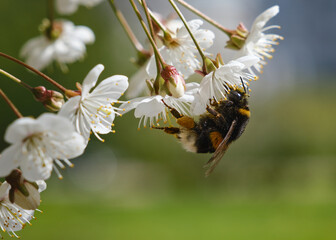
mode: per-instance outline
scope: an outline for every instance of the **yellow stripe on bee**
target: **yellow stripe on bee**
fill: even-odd
[[[211,142],[214,149],[217,149],[220,143],[222,142],[223,138],[220,132],[214,131],[216,132],[211,132],[209,137],[210,137]]]
[[[179,125],[188,129],[191,129],[195,127],[195,123],[193,119],[187,116],[182,116],[182,117],[177,119],[177,122]]]
[[[245,116],[249,118],[250,116],[250,111],[248,109],[240,108],[238,111],[240,114]]]

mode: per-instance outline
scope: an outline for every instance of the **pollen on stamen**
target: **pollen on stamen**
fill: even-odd
[[[114,133],[117,131],[113,130],[110,132]]]

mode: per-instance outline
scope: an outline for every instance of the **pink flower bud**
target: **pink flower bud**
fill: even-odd
[[[185,91],[185,82],[182,76],[179,74],[174,66],[168,65],[161,71],[161,75],[165,82],[166,83],[164,83],[169,92],[168,94],[174,96],[172,97],[178,98],[183,96]]]
[[[35,99],[43,104],[48,110],[53,111],[57,111],[63,106],[64,102],[64,98],[62,94],[56,91],[52,90],[47,90],[44,86],[40,86],[32,89],[32,93],[34,94]]]
[[[230,36],[230,40],[228,41],[227,42],[226,48],[237,50],[241,49],[244,45],[248,36],[249,32],[245,26],[244,27],[243,23],[240,23],[236,29],[231,32],[233,32]]]

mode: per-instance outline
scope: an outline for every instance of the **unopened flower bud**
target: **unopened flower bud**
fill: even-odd
[[[161,75],[165,82],[164,83],[165,86],[169,92],[168,94],[172,95],[173,97],[178,98],[183,96],[185,91],[185,82],[182,76],[179,74],[174,66],[168,65],[161,71]]]
[[[39,187],[36,183],[32,182],[30,182],[24,179],[20,170],[16,169],[11,172],[11,174],[6,177],[6,181],[11,185],[11,187],[9,191],[9,200],[13,203],[14,203],[23,208],[29,210],[35,210],[40,204],[40,198]]]
[[[56,91],[52,90],[48,90],[44,87],[42,86],[38,86],[40,87],[35,87],[32,89],[32,93],[34,94],[35,99],[43,104],[48,110],[52,111],[56,111],[60,110],[60,109],[64,103],[64,98],[62,94]]]
[[[230,36],[230,40],[228,41],[227,42],[226,48],[234,49],[237,50],[241,49],[244,45],[247,37],[249,33],[245,26],[244,27],[243,23],[240,23]]]

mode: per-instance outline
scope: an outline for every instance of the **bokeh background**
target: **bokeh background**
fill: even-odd
[[[284,0],[280,1],[258,0],[190,0],[189,2],[229,28],[234,28],[242,20],[249,29],[256,15],[277,3],[280,7],[280,14],[269,23],[283,26],[277,33],[284,37],[259,80],[253,84],[250,104],[252,118],[243,136],[232,145],[215,171],[209,178],[205,178],[202,166],[209,158],[211,154],[199,155],[185,152],[174,138],[159,131],[147,129],[136,130],[138,122],[131,112],[116,120],[116,133],[105,137],[105,144],[93,139],[82,157],[74,160],[75,168],[63,171],[64,180],[60,181],[54,175],[48,182],[48,189],[42,195],[41,214],[37,213],[32,227],[28,226],[18,234],[24,239],[199,239],[317,240],[336,240],[336,123],[336,88],[335,79],[336,69],[335,44],[336,2],[332,0],[311,1],[303,0]],[[86,25],[93,29],[96,35],[95,45],[88,46],[87,57],[82,61],[69,65],[70,72],[64,74],[55,66],[43,71],[70,89],[76,81],[81,82],[92,67],[99,63],[105,64],[105,69],[100,79],[115,74],[133,75],[137,69],[130,61],[135,52],[106,1],[91,9],[81,8],[72,16],[63,16],[78,25]],[[0,0],[0,51],[18,57],[21,46],[29,39],[39,34],[37,28],[46,14],[46,1]],[[37,117],[45,110],[31,98],[30,93],[0,75],[1,87],[14,102],[24,115]],[[32,85],[47,85],[42,79],[8,60],[0,59],[0,67]],[[0,150],[8,146],[3,139],[4,132],[15,117],[4,102],[0,99]],[[127,1],[115,1],[129,18],[132,27],[143,42],[145,38]],[[204,25],[216,32],[216,42],[211,52],[221,52],[225,59],[231,59],[233,52],[224,48],[226,37],[207,24]],[[149,7],[167,16],[172,10],[165,0],[148,0]],[[194,19],[194,15],[181,7],[187,19]]]

